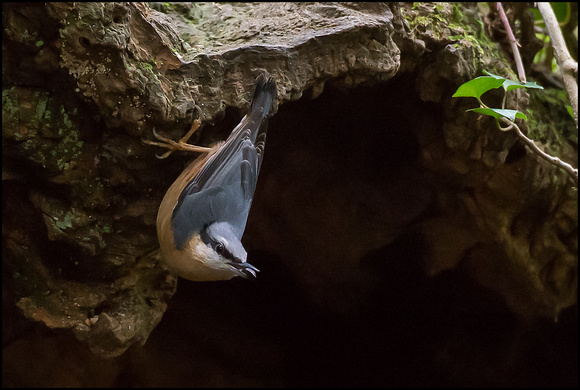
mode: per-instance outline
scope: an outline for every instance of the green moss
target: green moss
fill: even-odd
[[[90,222],[88,216],[83,212],[73,207],[69,210],[63,210],[61,205],[56,203],[50,205],[51,212],[53,216],[54,226],[60,230],[72,229],[76,229],[80,227],[88,226]]]
[[[152,64],[145,62],[139,62],[138,65],[141,72],[140,72],[147,81],[148,82],[154,82],[160,85],[160,81],[156,73]],[[155,67],[157,64],[153,61],[155,63]]]
[[[8,123],[4,121],[14,121],[14,116],[17,115],[19,108],[16,100],[15,91],[15,87],[11,87],[10,89],[4,89],[2,92],[2,104],[3,122],[3,126]]]
[[[84,143],[78,139],[77,129],[76,110],[69,111],[59,102],[52,98],[48,92],[32,90],[28,88],[14,87],[3,90],[2,96],[3,106],[3,137],[21,142],[18,146],[26,157],[48,169],[53,174],[71,169],[75,165],[73,161],[81,155]]]
[[[151,64],[144,62],[139,62],[139,66],[142,70],[152,72],[153,70],[153,66]]]
[[[451,17],[452,15],[452,20],[456,21],[461,20],[464,18],[464,15],[459,4],[457,3],[453,3],[452,6],[451,13],[452,11]]]
[[[573,119],[567,114],[566,105],[568,101],[567,95],[565,91],[552,89],[547,89],[540,91],[530,91],[530,104],[528,108],[528,136],[534,140],[540,142],[548,149],[547,151],[557,156],[561,156],[565,149],[569,149],[578,144],[578,137]]]
[[[63,111],[62,118],[62,122],[67,129],[71,129],[73,126],[73,124],[69,117],[68,113],[64,112]]]
[[[68,228],[72,228],[72,218],[71,213],[66,213],[63,219],[61,220],[56,220],[55,222],[55,226],[61,230],[64,230]]]
[[[494,56],[501,55],[495,43],[491,41],[484,32],[484,28],[477,9],[467,7],[461,3],[414,3],[412,9],[407,11],[403,10],[403,14],[410,27],[420,39],[452,40],[454,47],[463,51],[471,50],[471,66],[474,71],[479,71],[482,67],[486,68],[492,60],[489,58],[492,52]]]
[[[33,120],[37,120],[39,121],[43,119],[46,119],[45,116],[48,98],[44,96],[44,98],[39,100],[37,106],[36,114],[34,118],[31,119]]]

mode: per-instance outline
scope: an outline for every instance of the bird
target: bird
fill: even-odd
[[[165,158],[176,149],[204,153],[188,165],[167,191],[159,207],[156,224],[161,256],[170,271],[186,279],[194,281],[210,281],[227,280],[237,277],[255,279],[259,270],[247,262],[247,253],[241,241],[246,225],[264,153],[268,118],[274,114],[274,106],[277,96],[276,80],[263,73],[256,78],[256,86],[249,110],[225,141],[217,144],[210,148],[192,145],[185,143],[202,122],[195,120],[189,132],[177,142],[161,136],[153,128],[153,134],[160,142],[142,140],[146,143],[171,149],[159,158]]]

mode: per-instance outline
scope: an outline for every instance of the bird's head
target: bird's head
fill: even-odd
[[[238,276],[248,279],[254,279],[259,271],[256,267],[246,262],[248,255],[240,240],[229,223],[225,222],[214,222],[203,227],[199,234],[195,234],[184,248],[183,254],[189,258],[188,264],[184,264],[184,269],[179,274],[187,279],[196,280],[226,280]]]

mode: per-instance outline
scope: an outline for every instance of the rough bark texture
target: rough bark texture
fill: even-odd
[[[252,4],[186,3],[3,3],[3,133],[3,295],[3,384],[10,386],[142,386],[491,385],[496,386],[577,385],[577,195],[566,174],[528,153],[512,133],[499,132],[492,121],[464,111],[476,103],[450,97],[459,85],[486,70],[513,76],[497,45],[487,39],[477,11],[471,5],[371,3],[256,3]],[[192,156],[178,153],[163,161],[154,158],[155,149],[142,143],[154,126],[166,135],[178,140],[193,122],[196,104],[202,109],[204,126],[190,142],[206,145],[224,139],[247,109],[255,77],[264,69],[277,80],[279,110],[270,123],[265,159],[244,241],[252,263],[262,270],[256,283],[239,280],[215,283],[178,283],[156,257],[155,217],[163,194]],[[554,97],[540,102],[517,89],[507,102],[511,108],[528,109],[534,117],[528,133],[553,153],[577,166],[577,141],[554,127],[561,102]],[[557,123],[563,130],[574,122]]]

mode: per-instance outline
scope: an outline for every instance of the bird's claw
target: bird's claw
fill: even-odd
[[[155,128],[153,128],[153,134],[157,140],[162,142],[157,142],[144,139],[141,141],[147,144],[166,148],[170,150],[161,155],[155,155],[159,159],[165,159],[173,152],[178,150],[202,153],[210,152],[211,148],[188,144],[187,142],[196,130],[200,127],[201,123],[200,119],[195,119],[188,133],[177,142],[162,136],[157,133]],[[201,109],[196,104],[195,108],[199,111],[201,118]]]

